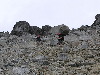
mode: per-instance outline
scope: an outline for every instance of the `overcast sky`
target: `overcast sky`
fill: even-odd
[[[40,27],[44,25],[56,26],[61,24],[65,24],[66,25],[70,27],[68,28],[77,28],[81,26],[82,25],[90,25],[94,22],[95,18],[96,13],[97,14],[100,14],[100,0],[0,0],[0,31],[8,31],[10,32],[13,28],[13,26],[17,23],[15,22],[21,21],[25,21],[30,22],[28,23],[32,26],[38,26]]]

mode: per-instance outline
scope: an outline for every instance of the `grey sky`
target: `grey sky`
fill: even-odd
[[[95,19],[95,15],[100,13],[100,0],[0,0],[0,31],[11,31],[16,22],[21,21],[25,21],[30,22],[28,23],[32,26],[38,26],[40,27],[44,25],[56,26],[62,24],[64,24],[70,27],[71,28],[76,28],[81,26],[82,25],[91,25],[94,21]]]

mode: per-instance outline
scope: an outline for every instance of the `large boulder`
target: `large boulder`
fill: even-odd
[[[83,31],[87,31],[87,29],[91,26],[86,25],[82,25],[79,29],[78,27],[78,30]]]
[[[0,32],[0,38],[4,36],[4,32]]]
[[[52,27],[48,25],[44,25],[46,26],[42,26],[42,35],[47,36],[48,34],[48,33]]]
[[[96,20],[94,22],[91,27],[94,28],[96,28],[96,26],[100,26],[100,14],[97,14],[95,17]]]
[[[96,19],[94,23],[95,25],[100,24],[100,14],[98,14],[95,16],[95,20]]]
[[[31,26],[30,31],[28,31],[32,34],[39,35],[47,36],[49,31],[52,27],[48,25],[44,25],[46,26],[42,26],[42,29],[36,26]]]
[[[2,31],[4,32],[0,32],[0,38],[3,37],[9,37],[10,35],[8,31],[6,32]]]
[[[40,35],[42,34],[42,32],[41,28],[40,28],[36,26],[31,26],[30,29],[29,33],[31,34]]]
[[[69,27],[63,24],[62,23],[60,30],[59,28],[59,32],[63,34],[68,35],[69,31],[70,31]]]
[[[11,32],[12,35],[22,36],[23,34],[28,33],[29,33],[30,29],[30,24],[28,22],[24,21],[18,21],[20,22],[16,22],[16,24],[14,26],[12,31]]]
[[[61,25],[60,25],[52,27],[50,31],[48,32],[51,34],[64,33],[62,34],[68,35],[69,31],[70,31],[69,27],[63,24]]]

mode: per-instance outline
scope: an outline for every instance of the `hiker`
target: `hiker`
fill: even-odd
[[[64,39],[64,34],[60,33],[56,34],[58,35],[58,43],[59,45],[63,43]]]
[[[41,43],[41,38],[39,34],[36,39],[37,45],[40,45]]]
[[[41,40],[40,35],[38,35],[36,39],[36,41],[40,42]]]

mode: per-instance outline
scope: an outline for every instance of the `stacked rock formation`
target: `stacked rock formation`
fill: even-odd
[[[11,36],[9,33],[9,37],[3,35],[5,34],[3,32],[0,39],[0,75],[100,75],[100,32],[99,34],[100,29],[100,25],[98,24],[97,23],[97,19],[99,24],[99,17],[98,17],[92,26],[83,26],[77,29],[69,30],[69,28],[67,26],[63,25],[61,25],[53,27],[47,26],[41,28],[43,29],[34,26],[33,29],[37,29],[32,31],[32,26],[29,25],[29,23],[21,21],[15,24],[15,25],[11,33]],[[57,35],[53,35],[60,32],[66,34],[64,42],[65,43],[61,45],[57,45]],[[43,35],[41,38],[42,40],[40,44],[37,44],[36,39],[35,41],[36,37],[34,36],[38,35],[39,34]],[[45,31],[47,31],[47,29],[49,30],[46,34]],[[36,31],[40,31],[43,33],[38,32]],[[46,37],[43,36],[46,35]],[[51,43],[52,45],[52,46],[50,45]],[[43,30],[44,32],[42,32]]]
[[[48,35],[50,30],[51,30],[52,27],[48,25],[44,25],[46,26],[42,26],[42,35],[47,36]]]
[[[20,22],[16,22],[16,24],[15,24],[11,33],[13,35],[21,36],[27,33],[29,33],[30,27],[29,23],[25,21],[18,21]]]
[[[42,26],[42,29],[36,26],[30,26],[30,24],[28,22],[24,21],[18,21],[20,22],[16,22],[16,24],[14,26],[12,32],[11,30],[11,35],[21,36],[24,35],[30,34],[34,35],[32,34],[38,35],[42,35],[47,36],[49,31],[52,27],[48,25]]]
[[[41,28],[40,28],[36,26],[31,26],[30,29],[29,33],[33,35],[33,34],[37,35],[42,34],[42,32]]]
[[[52,29],[48,32],[52,34],[62,33],[66,35],[68,35],[69,31],[70,31],[69,27],[63,24],[61,25],[55,26],[52,28],[50,28]]]

